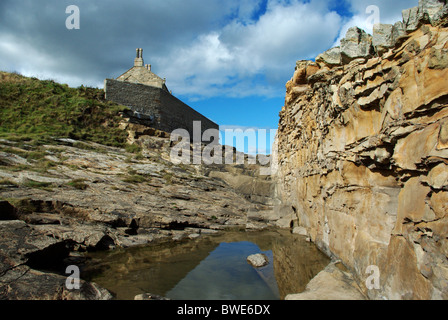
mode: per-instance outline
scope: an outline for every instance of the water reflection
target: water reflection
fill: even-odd
[[[169,244],[92,254],[92,260],[82,272],[84,278],[99,284],[116,294],[117,299],[123,300],[134,299],[135,295],[143,293],[152,293],[173,299],[190,300],[268,300],[284,299],[287,294],[302,292],[309,281],[329,263],[329,259],[325,256],[312,244],[305,241],[303,237],[293,235],[286,231],[277,230],[258,232],[228,232],[219,235],[203,237],[197,240],[173,244]],[[246,262],[247,255],[262,253],[267,255],[271,263],[262,269],[255,269]]]
[[[245,242],[226,243],[222,243],[205,259],[173,288],[165,295],[171,299],[184,299],[187,292],[190,299],[197,300],[276,300],[280,299],[276,283],[274,282],[275,287],[269,286],[260,276],[255,269],[246,262],[246,258],[251,254],[261,252],[260,248],[253,243],[244,241]],[[272,257],[272,250],[264,253]],[[270,264],[272,270],[269,270],[273,273],[272,264]]]

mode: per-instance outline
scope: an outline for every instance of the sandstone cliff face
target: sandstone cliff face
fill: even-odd
[[[315,61],[299,61],[293,78],[287,84],[286,103],[280,114],[278,137],[278,152],[277,195],[282,204],[282,210],[289,210],[298,224],[306,228],[312,240],[326,253],[340,260],[357,275],[360,284],[364,286],[370,274],[365,272],[370,265],[378,266],[380,273],[380,289],[368,290],[369,298],[377,299],[448,299],[448,62],[448,31],[446,20],[447,5],[442,1],[420,1],[420,7],[403,11],[404,21],[390,27],[382,25],[377,26],[373,37],[356,28],[351,29],[339,48],[334,48],[319,56]],[[381,38],[387,30],[391,37]]]

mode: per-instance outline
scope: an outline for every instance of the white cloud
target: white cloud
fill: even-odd
[[[287,1],[270,0],[266,12],[257,21],[236,19],[231,21],[221,29],[199,35],[193,43],[187,47],[174,48],[168,56],[159,59],[158,62],[167,79],[171,79],[170,87],[180,94],[203,96],[212,96],[218,94],[241,97],[253,95],[268,96],[284,95],[284,85],[293,72],[296,60],[306,58],[313,58],[333,42],[338,33],[341,23],[341,18],[337,13],[329,11],[319,0],[304,4],[299,0]]]
[[[401,18],[401,10],[416,5],[418,0],[347,0],[351,5],[352,15],[345,21],[337,12],[327,9],[335,0],[267,0],[267,4],[262,0],[168,0],[164,1],[154,0],[97,0],[93,3],[88,0],[51,0],[25,1],[1,0],[0,21],[0,69],[19,71],[26,75],[34,75],[66,82],[73,86],[86,85],[101,86],[104,78],[116,77],[132,65],[136,47],[144,48],[145,62],[153,65],[153,70],[162,77],[166,77],[168,86],[175,94],[186,95],[190,100],[217,96],[238,97],[254,96],[277,97],[284,95],[284,84],[292,76],[296,60],[313,58],[331,47],[342,29],[342,37],[350,26],[356,25],[364,27],[367,16],[364,11],[368,5],[379,5],[382,22],[389,23]],[[65,7],[70,4],[78,4],[81,11],[81,31],[69,31],[65,29]]]

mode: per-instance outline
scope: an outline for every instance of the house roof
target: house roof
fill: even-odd
[[[137,57],[134,61],[134,67],[133,67],[121,75],[116,80],[133,83],[141,84],[155,87],[163,89],[167,91],[169,90],[166,86],[166,80],[161,78],[155,74],[151,70],[151,65],[144,65],[142,54],[143,50],[141,49],[137,49]]]

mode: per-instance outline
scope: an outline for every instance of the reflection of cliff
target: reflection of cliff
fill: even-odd
[[[151,293],[164,296],[170,290],[214,250],[218,246],[218,242],[205,240],[199,245],[195,242],[189,242],[181,244],[174,244],[140,248],[133,248],[126,250],[121,250],[110,254],[102,253],[94,258],[102,258],[100,263],[96,264],[96,259],[90,263],[90,264],[82,274],[88,275],[88,278],[93,278],[95,282],[115,293],[118,299],[125,300],[133,300],[136,295],[144,293]]]
[[[404,21],[393,26],[378,25],[372,37],[356,27],[350,30],[340,46],[321,55],[314,61],[298,61],[294,77],[287,84],[286,104],[281,112],[278,134],[279,171],[278,178],[278,193],[283,205],[308,232],[310,236],[326,253],[342,260],[356,274],[363,285],[369,276],[366,272],[371,265],[378,266],[380,273],[380,289],[368,291],[371,299],[448,299],[448,206],[448,6],[444,0],[420,0],[420,6],[403,12]]]
[[[273,246],[274,266],[274,270],[279,290],[280,296],[282,300],[289,294],[294,293],[302,293],[309,282],[313,278],[323,269],[328,265],[329,259],[312,244],[304,241],[304,239],[299,237],[289,237],[288,241],[274,242]]]

